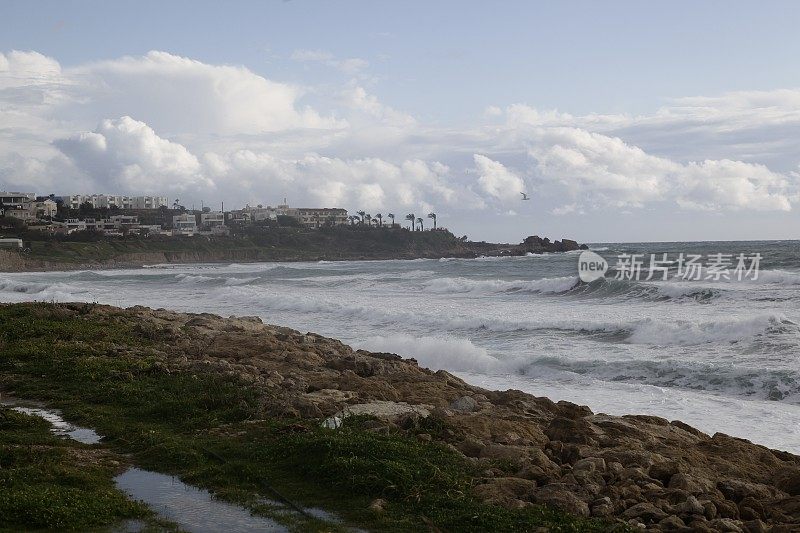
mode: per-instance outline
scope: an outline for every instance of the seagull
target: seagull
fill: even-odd
[[[520,192],[523,198],[522,199],[523,201],[527,201],[531,199],[528,196],[525,192]]]

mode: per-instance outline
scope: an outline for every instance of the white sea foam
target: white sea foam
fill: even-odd
[[[576,286],[579,281],[575,275],[555,278],[546,278],[534,280],[503,280],[497,279],[479,280],[463,278],[440,277],[426,282],[425,287],[428,291],[441,294],[452,293],[477,293],[482,294],[510,292],[555,293],[567,291]]]
[[[646,319],[635,326],[628,342],[635,343],[661,345],[690,345],[697,344],[739,341],[767,334],[771,331],[780,332],[789,330],[796,334],[798,330],[797,325],[789,321],[785,316],[774,314],[766,314],[757,316],[743,317],[712,321],[666,321],[655,319]]]
[[[489,355],[486,349],[476,346],[468,339],[449,336],[435,337],[418,337],[406,334],[392,334],[392,335],[368,337],[359,343],[357,347],[373,351],[395,353],[405,357],[416,359],[421,366],[436,370],[442,369],[452,371],[496,372],[505,368],[507,364]]]

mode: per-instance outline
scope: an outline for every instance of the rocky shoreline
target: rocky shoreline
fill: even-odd
[[[800,457],[719,433],[710,436],[681,422],[643,415],[611,416],[592,412],[588,407],[536,397],[516,390],[491,391],[475,387],[444,371],[431,371],[397,355],[354,350],[337,340],[263,323],[256,317],[224,318],[209,314],[189,314],[135,307],[126,310],[101,305],[69,304],[60,308],[91,321],[132,325],[157,343],[156,364],[169,373],[214,372],[234,377],[258,389],[265,416],[306,419],[336,427],[341,418],[353,414],[370,415],[365,429],[377,433],[418,428],[422,419],[436,420],[444,430],[433,434],[416,434],[420,439],[441,442],[461,454],[483,472],[471,488],[479,499],[512,509],[544,504],[581,516],[605,518],[642,529],[661,531],[706,531],[783,532],[800,531]],[[119,353],[130,355],[128,346],[117,346]]]

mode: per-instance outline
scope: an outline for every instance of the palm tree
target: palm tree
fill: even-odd
[[[372,218],[370,214],[365,214],[364,219],[367,225],[371,226],[371,222]]]
[[[378,221],[378,225],[381,227],[382,227],[382,223],[383,215],[380,213],[379,213],[375,215],[374,219]]]
[[[432,212],[428,214],[427,217],[433,220],[433,229],[436,230],[437,228],[437,214]]]
[[[417,223],[419,226],[419,231],[424,231],[423,223],[423,219],[421,218],[417,218]]]
[[[391,226],[394,227],[395,221],[395,216],[393,213],[389,213],[388,215],[387,213],[387,217],[391,219],[392,221],[392,222]]]
[[[365,211],[358,211],[357,213],[361,218],[361,222],[363,225],[364,219],[366,214]]]
[[[411,213],[405,216],[405,219],[410,221],[411,223],[411,230],[413,231],[415,228],[415,221],[416,219],[415,214]]]

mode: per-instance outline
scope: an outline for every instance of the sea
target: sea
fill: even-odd
[[[28,273],[0,273],[0,301],[79,301],[231,315],[255,315],[268,322],[334,337],[359,348],[400,354],[433,369],[444,369],[477,386],[497,390],[514,389],[589,406],[593,411],[611,414],[647,414],[681,420],[711,434],[719,431],[774,448],[800,453],[800,241],[761,241],[749,242],[599,243],[589,247],[609,263],[605,276],[587,283],[578,278],[580,251],[512,257],[456,258],[405,260],[277,263],[162,265],[131,269]],[[687,276],[689,262],[704,265]],[[742,258],[749,271],[735,268]],[[640,270],[624,267],[641,261]],[[661,268],[649,271],[655,258]]]

